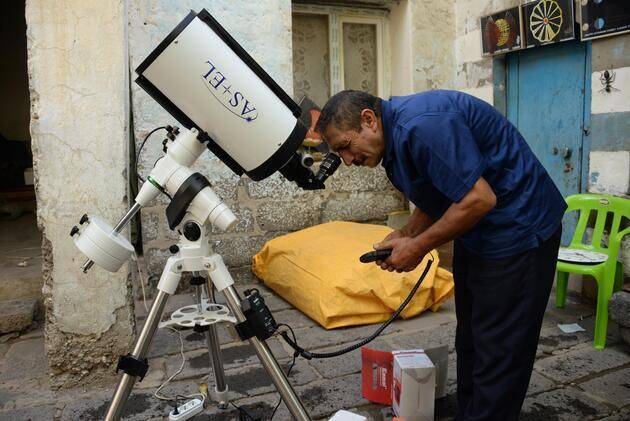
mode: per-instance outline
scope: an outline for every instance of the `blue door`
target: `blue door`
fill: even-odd
[[[581,192],[582,166],[588,164],[582,160],[584,136],[588,133],[584,120],[590,111],[589,97],[590,85],[590,58],[587,52],[587,44],[575,41],[557,44],[510,53],[506,59],[507,69],[507,118],[515,124],[558,187],[564,197]],[[575,227],[574,221],[565,221],[563,240],[568,240]]]

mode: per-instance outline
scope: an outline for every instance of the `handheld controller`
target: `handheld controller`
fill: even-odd
[[[378,250],[369,252],[364,254],[359,258],[360,262],[365,263],[376,262],[374,261],[383,260],[390,256],[392,252],[392,249],[384,249],[382,250]]]

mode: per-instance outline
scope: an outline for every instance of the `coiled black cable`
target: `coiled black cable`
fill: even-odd
[[[311,352],[304,349],[299,346],[296,341],[292,340],[289,336],[288,332],[282,332],[281,335],[286,342],[290,346],[295,350],[295,354],[303,357],[308,360],[315,358],[316,359],[331,358],[339,356],[357,349],[367,344],[380,335],[383,330],[397,318],[411,300],[420,286],[427,274],[434,260],[429,259],[425,268],[420,277],[406,298],[388,320],[381,325],[372,335],[354,344],[336,351],[324,353]]]

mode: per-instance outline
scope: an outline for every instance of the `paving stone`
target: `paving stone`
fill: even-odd
[[[544,327],[541,331],[538,348],[539,351],[549,354],[560,352],[579,344],[592,341],[593,333],[591,329],[587,329],[586,331],[573,333],[570,334],[564,333],[556,325]]]
[[[243,397],[254,396],[276,391],[275,386],[267,373],[261,365],[243,369],[233,370],[226,372],[226,382],[230,389],[232,396]],[[289,377],[290,383],[294,386],[304,385],[313,381],[319,378],[313,368],[306,363],[304,359],[297,359]],[[285,374],[290,366],[291,361],[286,361],[280,364]]]
[[[362,397],[361,390],[361,376],[357,373],[329,380],[320,380],[304,386],[298,387],[297,392],[307,410],[313,418],[316,418],[328,416],[340,409],[355,407],[370,403]]]
[[[221,355],[223,359],[224,370],[228,370],[249,365],[259,364],[259,361],[254,349],[249,343],[240,343],[221,348]],[[177,378],[179,379],[196,378],[211,374],[212,370],[209,355],[206,347],[204,348],[186,353],[187,362],[183,371]],[[277,359],[287,359],[289,356],[277,339],[269,339],[267,343],[271,351]],[[166,370],[169,375],[175,372],[181,365],[181,355],[175,355],[167,358]]]
[[[586,318],[594,316],[595,312],[594,305],[573,301],[568,298],[564,308],[556,308],[555,303],[555,293],[552,292],[546,309],[545,322],[554,324],[559,323],[570,323],[579,322]]]
[[[630,420],[630,410],[623,410],[619,412],[607,417],[599,419],[598,421],[626,421]]]
[[[598,396],[603,400],[619,408],[630,405],[630,367],[625,369],[613,372],[593,379],[580,384],[580,388],[592,395]]]
[[[182,293],[180,294],[176,294],[169,297],[166,303],[161,320],[166,320],[172,312],[181,307],[194,304],[194,296],[190,293]],[[137,320],[141,322],[139,328],[146,318],[147,312],[141,299],[135,302],[135,312]],[[150,309],[153,302],[153,299],[147,299],[147,307]]]
[[[37,299],[27,299],[5,300],[0,301],[0,333],[6,333],[25,330],[27,328],[31,325],[37,305]]]
[[[21,332],[19,338],[22,340],[29,339],[40,338],[44,336],[44,330],[42,326],[37,326],[26,332]],[[35,323],[38,324],[40,323]]]
[[[392,419],[393,413],[391,407],[386,406],[378,404],[372,403],[358,407],[346,409],[346,410],[358,415],[364,416],[370,421],[388,421]],[[323,418],[322,421],[327,420],[327,418]]]
[[[20,396],[20,392],[9,388],[0,388],[0,409],[3,409],[10,402],[16,397]]]
[[[393,349],[405,349],[428,348],[444,345],[449,345],[449,351],[454,351],[456,323],[448,323],[446,324],[430,328],[422,331],[400,334],[387,337],[387,341],[392,344]]]
[[[619,329],[621,338],[626,347],[626,348],[630,353],[630,328],[628,327],[620,327]]]
[[[583,421],[605,416],[611,411],[607,406],[592,399],[583,393],[571,388],[564,388],[550,391],[531,397],[526,398],[519,418],[520,421],[539,421],[544,420],[565,421],[574,421],[578,420]]]
[[[131,421],[142,421],[152,419],[164,419],[165,415],[170,411],[171,407],[167,402],[159,401],[150,393],[144,393],[132,392],[125,406],[122,417],[123,419]],[[91,421],[99,419],[103,419],[109,405],[111,396],[94,399],[83,399],[74,401],[67,404],[64,409],[61,416],[61,421],[84,421]]]
[[[533,395],[556,388],[556,384],[551,380],[547,378],[535,371],[533,371],[530,380],[527,392],[527,396]]]
[[[139,389],[154,389],[160,386],[165,379],[166,381],[165,362],[166,362],[164,358],[154,358],[149,360],[149,368],[148,372],[145,377],[141,381],[136,383],[135,387]]]
[[[456,392],[457,388],[457,356],[456,352],[449,353],[449,358],[447,371],[446,392],[447,395]]]
[[[373,333],[378,327],[378,325],[371,325],[342,328],[327,330],[317,325],[309,328],[296,329],[295,332],[298,343],[302,348],[309,350],[315,350],[334,345],[354,343],[356,341],[367,337]],[[391,326],[383,333],[393,333],[398,330]]]
[[[55,404],[47,404],[45,405],[39,405],[22,408],[18,410],[11,409],[9,410],[0,410],[0,420],[39,421],[49,421],[54,419],[56,412]]]
[[[285,323],[289,325],[294,329],[304,327],[316,326],[316,322],[311,319],[299,310],[295,309],[286,309],[278,312],[274,312],[273,315],[277,323]]]
[[[361,366],[362,362],[360,349],[358,349],[335,358],[317,359],[313,359],[308,362],[325,378],[330,379],[341,376],[361,372]],[[376,339],[372,342],[365,346],[372,349],[384,350],[391,351],[391,345],[385,341],[380,339]],[[337,350],[341,347],[337,346],[320,350],[320,352],[328,352]]]
[[[10,348],[10,345],[7,343],[0,343],[0,358],[4,358],[4,357]]]
[[[611,319],[615,321],[621,325],[626,327],[630,327],[630,293],[624,291],[621,291],[614,293],[609,302],[609,314]]]
[[[181,346],[178,335],[169,329],[157,329],[147,355],[150,358],[175,354],[179,354]],[[189,351],[204,348],[206,348],[206,337],[204,333],[195,332],[190,329],[181,331],[185,351]],[[224,323],[218,323],[217,330],[220,344],[234,343],[235,339],[229,334],[227,325]]]
[[[547,377],[559,382],[565,383],[577,380],[604,370],[611,369],[630,363],[630,354],[616,347],[608,347],[603,350],[598,350],[589,345],[585,347],[567,352],[563,354],[549,357],[539,360],[535,364],[535,369]]]
[[[291,304],[275,294],[273,294],[267,297],[264,297],[265,303],[271,312],[276,312],[287,309],[292,309],[294,308]]]
[[[5,383],[7,388],[0,391],[0,408],[7,409],[23,408],[50,404],[54,404],[58,399],[51,389],[47,377],[40,379],[20,380],[20,383],[12,382]]]
[[[427,329],[429,329],[449,323],[455,323],[456,319],[454,307],[450,302],[455,300],[449,300],[439,311],[435,312],[428,310],[416,316],[409,319],[398,319],[391,324],[396,328],[414,331],[421,331]]]
[[[252,418],[265,420],[269,418],[273,410],[280,398],[277,393],[269,393],[269,394],[257,396],[252,398],[245,398],[236,400],[233,403],[248,413]],[[234,406],[230,405],[227,409],[221,410],[215,406],[211,406],[207,408],[193,419],[196,421],[240,421],[239,412]],[[292,419],[283,404],[282,404],[273,419],[277,421]]]
[[[48,368],[47,360],[45,355],[43,338],[36,338],[13,343],[4,358],[4,363],[1,368],[0,381],[5,381],[18,380],[23,381],[28,379],[39,378],[45,376]]]

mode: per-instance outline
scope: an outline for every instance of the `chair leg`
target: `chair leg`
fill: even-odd
[[[612,294],[615,282],[615,278],[610,273],[610,276],[605,275],[600,279],[596,279],[598,282],[598,291],[594,338],[594,347],[597,349],[604,349],[606,341],[608,318],[608,304]]]
[[[556,308],[564,308],[566,299],[566,291],[567,291],[569,272],[563,272],[557,271],[556,296]]]
[[[619,262],[616,262],[615,275],[614,292],[616,292],[622,290],[623,286],[624,276],[624,272],[623,263]]]

